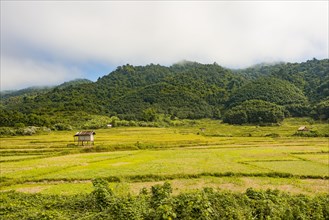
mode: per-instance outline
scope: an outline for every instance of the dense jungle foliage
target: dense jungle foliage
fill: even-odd
[[[0,116],[2,119],[0,123],[1,127],[26,126],[48,126],[60,123],[71,125],[78,122],[84,123],[88,115],[100,115],[109,117],[116,116],[121,120],[132,121],[154,121],[160,118],[173,118],[188,119],[211,118],[222,119],[223,114],[227,116],[237,109],[236,107],[249,100],[261,100],[281,107],[285,117],[293,116],[297,117],[310,116],[316,119],[328,120],[329,96],[329,59],[318,60],[314,59],[301,63],[281,63],[270,65],[259,65],[245,69],[235,70],[226,69],[216,64],[203,64],[187,61],[175,64],[169,67],[151,64],[146,66],[136,66],[128,65],[120,66],[114,71],[94,82],[86,80],[79,80],[72,83],[65,83],[55,88],[31,89],[1,94]],[[263,120],[246,120],[242,118],[237,119],[243,122],[250,123],[257,123]],[[244,113],[234,115],[238,117],[245,117]],[[268,117],[278,117],[274,115]]]
[[[295,86],[287,81],[286,81],[272,77],[262,77],[248,83],[240,88],[237,92],[233,94],[229,101],[229,105],[234,106],[240,104],[245,101],[254,99],[267,101],[273,103],[284,106],[292,104],[298,105],[299,104],[304,105],[308,105],[307,99],[303,92]]]
[[[257,191],[250,188],[244,193],[221,192],[210,188],[205,188],[201,190],[173,195],[171,185],[167,182],[162,185],[156,185],[152,186],[150,191],[144,187],[137,196],[128,195],[124,196],[116,195],[108,186],[107,182],[102,179],[93,179],[94,190],[91,194],[68,196],[33,194],[28,194],[13,192],[5,192],[1,194],[1,202],[0,215],[5,219],[118,219],[219,219],[329,219],[329,199],[328,195],[310,197],[303,195],[292,195],[281,192],[277,190]]]
[[[284,109],[280,106],[273,103],[260,100],[248,100],[250,101],[245,101],[239,105],[236,106],[227,111],[223,117],[223,121],[232,124],[247,124],[245,123],[254,124],[266,124],[277,123],[281,122],[284,118]]]

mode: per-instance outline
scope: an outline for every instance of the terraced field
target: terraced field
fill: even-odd
[[[92,191],[91,180],[97,177],[101,177],[108,180],[114,190],[120,193],[137,193],[142,188],[166,181],[172,182],[174,193],[205,187],[214,187],[222,190],[243,191],[250,187],[261,189],[279,189],[287,192],[308,194],[327,193],[329,186],[329,142],[327,137],[292,137],[299,125],[308,125],[320,132],[329,130],[329,126],[325,124],[317,124],[309,125],[306,119],[288,119],[280,126],[263,127],[251,126],[230,126],[216,121],[208,120],[196,121],[187,126],[168,128],[146,128],[126,127],[96,130],[96,144],[91,147],[76,146],[73,141],[73,135],[76,131],[58,132],[53,132],[41,135],[1,138],[1,191],[14,190],[33,193],[38,192],[49,194],[66,194],[87,193]],[[206,129],[201,132],[201,127]]]

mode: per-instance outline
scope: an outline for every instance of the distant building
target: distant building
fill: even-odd
[[[79,145],[81,144],[82,146],[87,145],[92,145],[90,144],[94,145],[94,135],[97,134],[93,131],[79,131],[81,132],[77,132],[74,136],[74,142],[78,142],[78,146]]]
[[[309,130],[306,126],[302,126],[298,128],[298,131],[302,132],[305,131],[309,131]]]

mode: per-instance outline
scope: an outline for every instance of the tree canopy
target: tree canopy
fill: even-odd
[[[237,92],[233,94],[228,102],[228,106],[235,106],[240,104],[245,101],[255,99],[271,102],[280,105],[302,104],[307,105],[308,101],[306,97],[301,90],[292,84],[286,81],[272,77],[262,77],[253,81],[241,87]]]
[[[227,123],[234,124],[257,124],[272,123],[276,123],[281,122],[284,118],[284,107],[266,101],[260,100],[250,100],[242,103],[232,108],[225,113],[223,117],[223,121]]]
[[[173,117],[194,119],[199,118],[219,118],[233,107],[238,106],[249,100],[261,100],[283,106],[287,116],[312,116],[316,118],[327,118],[322,109],[328,99],[329,59],[319,60],[314,59],[303,63],[281,63],[270,65],[260,65],[245,69],[237,70],[232,70],[222,67],[217,64],[203,64],[185,61],[173,65],[169,67],[152,64],[144,66],[133,66],[128,64],[119,67],[114,71],[100,78],[95,82],[84,80],[78,80],[60,85],[52,88],[30,89],[1,94],[0,114],[5,118],[1,121],[0,126],[11,126],[20,122],[35,125],[54,123],[62,123],[78,114],[91,115],[116,116],[128,120],[141,120],[145,117],[144,112],[148,109],[152,109],[158,114],[165,114]],[[40,118],[34,122],[30,119],[36,117]]]

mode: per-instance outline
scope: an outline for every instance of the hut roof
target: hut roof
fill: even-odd
[[[309,130],[306,126],[302,126],[298,128],[298,131],[308,131]]]
[[[89,136],[97,134],[93,131],[79,131],[81,132],[77,132],[74,136]]]

